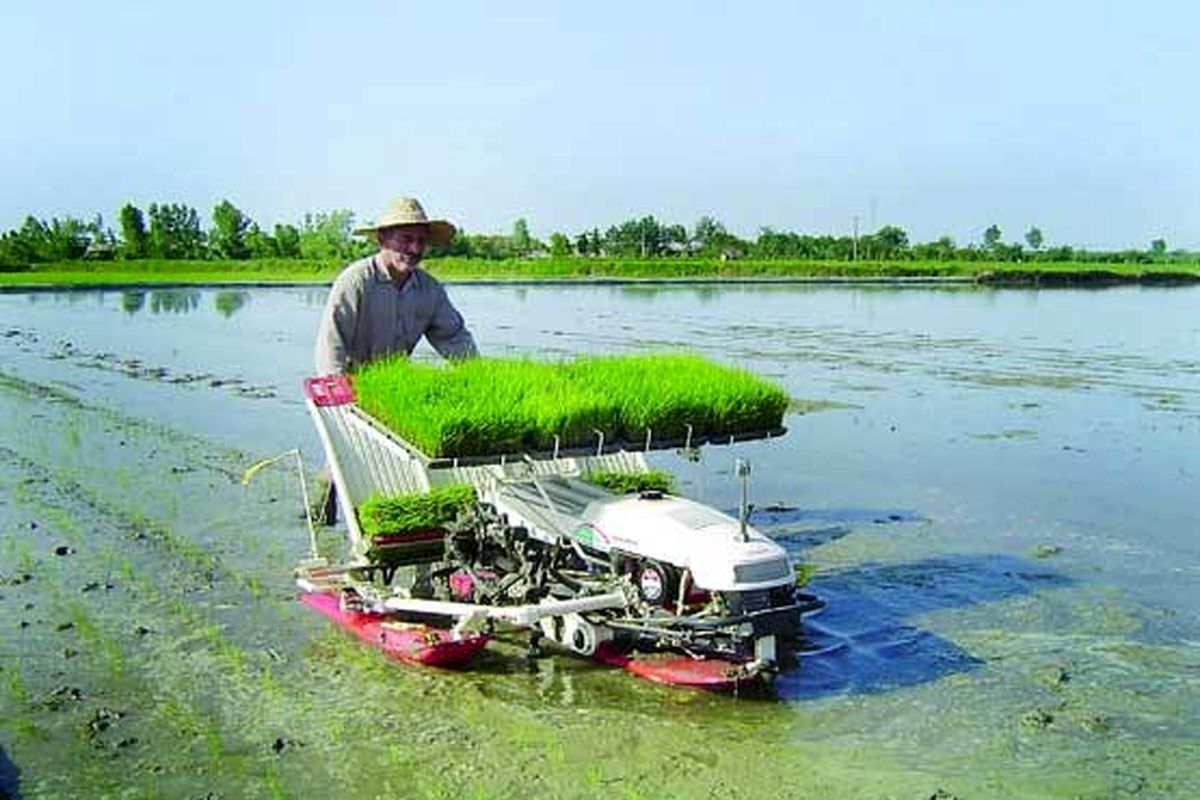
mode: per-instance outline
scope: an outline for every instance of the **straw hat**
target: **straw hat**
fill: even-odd
[[[384,228],[407,225],[427,225],[430,244],[442,246],[448,244],[455,234],[456,229],[454,225],[444,220],[429,220],[421,205],[415,198],[399,197],[394,200],[378,217],[374,223],[354,229],[353,233],[357,235],[367,235]]]

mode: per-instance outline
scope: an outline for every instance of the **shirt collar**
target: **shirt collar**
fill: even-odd
[[[391,275],[387,270],[378,260],[377,256],[373,255],[370,258],[372,277],[376,282],[383,283],[394,284]],[[401,293],[411,288],[422,282],[422,269],[418,267],[412,271],[412,273],[400,289]]]

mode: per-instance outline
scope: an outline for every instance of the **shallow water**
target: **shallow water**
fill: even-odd
[[[828,605],[810,620],[801,669],[779,679],[773,697],[735,700],[654,686],[565,656],[524,664],[519,642],[498,644],[472,672],[447,673],[397,667],[329,630],[292,601],[289,568],[308,548],[296,484],[287,469],[268,470],[244,489],[239,474],[250,463],[298,445],[313,465],[320,452],[299,396],[324,289],[280,289],[0,294],[0,790],[26,797],[74,796],[88,786],[115,796],[444,796],[635,796],[928,797],[940,789],[962,797],[1195,797],[1200,789],[1200,509],[1200,290],[1119,288],[1100,291],[769,286],[575,287],[456,286],[451,290],[485,353],[545,355],[687,348],[771,376],[797,399],[782,440],[708,449],[697,465],[666,454],[654,457],[694,496],[728,510],[737,504],[734,456],[752,460],[754,521],[817,569],[811,587]]]

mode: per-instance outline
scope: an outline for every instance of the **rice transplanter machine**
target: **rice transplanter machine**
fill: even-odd
[[[483,648],[497,627],[528,629],[532,650],[545,642],[664,683],[720,689],[771,676],[794,665],[802,614],[820,603],[797,589],[795,566],[784,548],[747,523],[746,483],[750,467],[739,459],[737,472],[742,479],[741,513],[736,517],[657,488],[618,494],[587,480],[596,473],[649,474],[646,452],[663,448],[698,448],[707,441],[657,442],[650,435],[634,450],[598,435],[594,448],[462,458],[430,458],[362,410],[346,377],[326,376],[305,381],[306,403],[322,443],[345,520],[349,542],[349,560],[335,566],[318,557],[314,532],[312,557],[296,570],[302,600],[360,638],[405,661],[461,667]],[[367,536],[357,511],[369,497],[426,494],[457,483],[473,487],[473,503],[450,524],[401,536]],[[780,435],[780,429],[736,437],[743,439]]]

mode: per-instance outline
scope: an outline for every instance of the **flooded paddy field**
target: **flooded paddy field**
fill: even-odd
[[[301,400],[323,288],[0,294],[0,797],[444,797],[1183,798],[1200,796],[1200,354],[1200,290],[1119,288],[1100,291],[771,286],[572,287],[456,286],[450,290],[487,354],[551,356],[686,348],[776,379],[795,399],[783,439],[706,450],[698,464],[660,453],[654,465],[675,472],[686,494],[731,511],[738,503],[734,456],[751,460],[753,520],[814,569],[810,586],[828,605],[808,620],[805,656],[766,696],[732,698],[658,686],[567,655],[526,662],[521,641],[499,641],[470,672],[401,667],[334,630],[296,601],[289,571],[309,547],[297,482],[287,467],[264,470],[245,488],[240,476],[253,462],[299,446],[312,471],[321,453]]]

